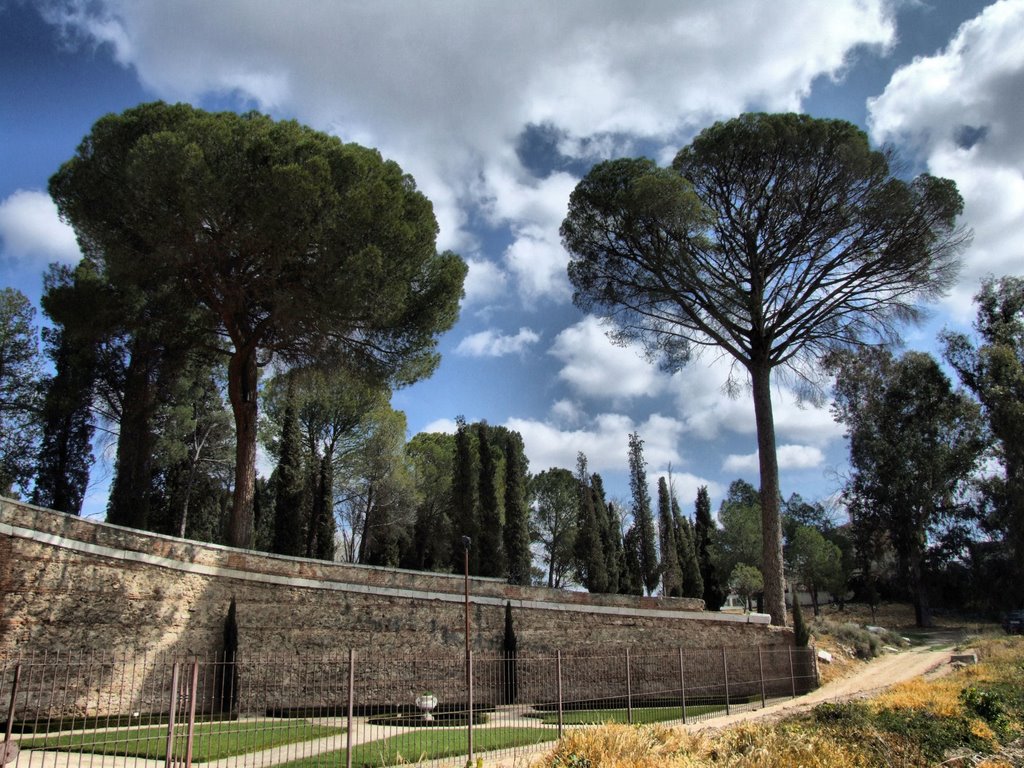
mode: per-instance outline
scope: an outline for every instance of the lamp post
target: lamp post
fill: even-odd
[[[470,626],[469,579],[469,551],[471,544],[471,537],[463,535],[462,540],[464,548],[464,574],[465,606],[464,610],[465,620],[466,684],[468,712],[467,720],[468,742],[468,759],[470,765],[473,761],[473,702],[472,679],[472,668]]]

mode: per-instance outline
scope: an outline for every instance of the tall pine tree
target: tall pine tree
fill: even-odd
[[[306,555],[306,540],[305,535],[307,522],[305,513],[306,481],[302,458],[301,436],[295,411],[295,390],[294,379],[288,382],[288,394],[279,446],[278,463],[275,473],[276,496],[274,510],[274,534],[272,551],[278,554],[301,556]]]
[[[499,463],[497,453],[498,447],[492,442],[492,431],[484,421],[476,424],[477,447],[479,458],[479,537],[476,548],[479,566],[479,575],[491,577],[504,577],[507,573],[503,543],[504,499],[499,493],[497,471]]]
[[[456,417],[455,451],[452,490],[452,543],[451,547],[452,569],[455,573],[461,573],[464,568],[464,548],[463,537],[469,537],[471,544],[469,551],[469,573],[474,574],[479,573],[479,547],[477,543],[479,535],[479,492],[478,488],[479,466],[474,436],[462,415]]]
[[[633,504],[633,524],[642,583],[648,594],[653,594],[659,583],[659,567],[656,537],[649,492],[647,486],[646,463],[643,457],[643,441],[636,432],[629,434],[629,460],[630,482]]]
[[[607,576],[600,532],[597,522],[586,456],[582,451],[577,454],[577,467],[576,476],[579,499],[577,517],[577,532],[574,551],[576,564],[577,580],[593,593],[604,593],[607,589]]]
[[[595,512],[595,518],[601,530],[601,540],[607,578],[607,592],[613,594],[618,593],[620,577],[620,563],[622,548],[622,536],[618,518],[614,511],[607,502],[601,476],[595,472],[591,477],[591,488]]]
[[[703,595],[706,610],[717,611],[724,603],[725,593],[711,556],[711,544],[715,531],[715,525],[711,515],[710,500],[706,486],[700,486],[696,499],[694,535],[696,552],[703,584]]]
[[[669,486],[664,477],[659,477],[658,488],[658,499],[661,569],[663,594],[672,597],[681,597],[683,593],[682,588],[682,576],[675,533],[675,526],[672,514],[672,497]]]
[[[530,535],[529,530],[529,511],[527,501],[527,462],[521,435],[517,432],[512,431],[507,434],[505,445],[505,519],[503,535],[509,584],[529,585],[531,576]]]
[[[675,530],[678,559],[682,576],[682,595],[686,597],[703,599],[704,587],[694,541],[694,532],[689,520],[681,514],[677,499],[673,495],[672,502],[672,513]]]

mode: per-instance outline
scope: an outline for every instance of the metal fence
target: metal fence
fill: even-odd
[[[618,651],[595,655],[557,653],[546,657],[469,654],[392,656],[369,649],[315,658],[280,655],[212,658],[60,653],[14,655],[0,659],[0,718],[6,712],[2,758],[8,767],[161,768],[198,763],[219,768],[373,766],[442,760],[459,765],[482,754],[510,756],[555,740],[567,729],[608,722],[693,722],[766,705],[771,700],[799,695],[818,686],[815,659],[812,650],[767,646],[719,649],[660,649],[656,652]]]

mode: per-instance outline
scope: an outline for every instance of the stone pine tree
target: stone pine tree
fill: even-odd
[[[506,557],[508,582],[512,584],[530,585],[531,567],[529,521],[529,511],[527,501],[527,463],[522,438],[518,432],[510,431],[507,435],[504,448],[505,458],[505,519],[503,533],[503,540]]]
[[[591,592],[602,593],[607,590],[607,574],[605,568],[604,553],[601,542],[601,532],[598,526],[586,456],[580,451],[577,456],[576,478],[578,494],[577,527],[574,552],[578,581]]]
[[[678,559],[682,576],[682,595],[686,597],[703,599],[704,593],[703,579],[701,573],[698,559],[696,553],[693,528],[687,518],[682,515],[676,498],[673,494],[672,501],[672,513],[677,549]]]
[[[698,490],[695,506],[695,517],[694,532],[695,548],[703,584],[703,597],[706,609],[714,611],[721,607],[725,599],[725,593],[712,558],[712,543],[716,530],[714,521],[712,517],[710,500],[706,486],[701,486]]]
[[[618,517],[611,505],[607,502],[602,479],[599,474],[595,473],[591,476],[591,487],[595,512],[595,518],[601,530],[601,538],[607,581],[607,593],[614,594],[619,593],[620,571],[620,562],[622,555],[622,535]]]
[[[337,360],[395,387],[427,377],[438,364],[437,337],[455,323],[467,266],[458,256],[436,251],[437,223],[429,201],[397,164],[383,160],[378,153],[289,121],[278,122],[259,114],[210,113],[182,104],[151,103],[99,119],[71,159],[50,179],[50,192],[63,219],[72,225],[87,257],[126,286],[173,286],[189,298],[202,324],[218,333],[227,370],[227,387],[236,433],[235,472],[226,539],[233,546],[251,546],[257,438],[259,370],[273,357],[289,366]]]
[[[872,150],[864,132],[848,122],[797,115],[748,114],[707,128],[678,153],[671,168],[660,168],[650,159],[618,159],[596,164],[573,191],[560,234],[572,258],[568,270],[577,307],[614,321],[619,342],[639,342],[670,371],[688,363],[696,351],[713,346],[734,359],[745,372],[751,386],[759,457],[765,606],[773,624],[785,624],[779,478],[772,400],[772,377],[786,373],[817,394],[825,382],[819,359],[833,350],[895,339],[902,323],[921,317],[920,303],[940,297],[955,279],[966,234],[955,225],[963,205],[954,182],[925,175],[905,182],[888,152]]]
[[[503,542],[504,499],[499,495],[498,472],[500,449],[492,440],[492,431],[484,421],[475,425],[476,443],[479,459],[479,515],[478,538],[475,542],[477,552],[479,575],[491,577],[505,577],[507,572]]]
[[[469,537],[471,544],[469,551],[469,573],[474,574],[479,573],[479,547],[475,545],[479,537],[479,462],[475,436],[461,415],[456,418],[455,449],[451,497],[452,541],[451,545],[452,571],[460,574],[464,568],[465,549],[462,537]]]
[[[642,584],[650,596],[657,587],[660,575],[656,537],[650,497],[647,484],[646,465],[643,455],[643,441],[636,432],[629,434],[629,466],[632,503],[633,523]]]
[[[278,451],[278,461],[275,473],[276,493],[274,511],[274,534],[272,551],[278,554],[301,556],[306,554],[306,528],[308,521],[305,514],[306,492],[306,477],[302,456],[301,436],[295,411],[295,385],[292,379],[288,384],[288,394]]]
[[[680,597],[683,593],[683,576],[680,565],[676,535],[676,531],[671,509],[672,495],[664,477],[659,477],[658,487],[659,535],[663,595],[674,597]]]

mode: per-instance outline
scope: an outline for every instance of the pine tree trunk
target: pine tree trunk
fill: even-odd
[[[764,605],[773,625],[786,626],[786,614],[783,589],[784,581],[778,467],[770,386],[770,368],[766,363],[749,368],[752,379],[760,474],[760,498],[762,518],[762,572],[764,580]]]
[[[236,430],[236,445],[235,484],[227,534],[228,545],[247,549],[252,546],[253,526],[252,507],[255,483],[257,423],[257,393],[258,375],[255,349],[243,347],[231,355],[228,368],[228,389]]]

